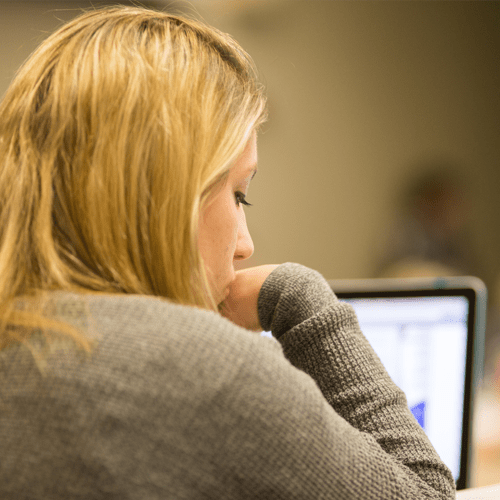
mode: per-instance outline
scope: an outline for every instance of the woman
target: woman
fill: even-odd
[[[395,499],[454,498],[454,481],[409,411],[403,393],[394,385],[360,332],[352,308],[338,301],[321,275],[298,264],[260,267],[234,273],[233,261],[248,258],[254,249],[242,211],[257,162],[256,135],[265,115],[265,100],[249,58],[230,37],[197,22],[139,8],[119,7],[85,13],[48,38],[21,69],[0,107],[0,277],[1,310],[0,359],[0,499],[65,499],[266,498]],[[277,343],[248,331],[271,330]]]

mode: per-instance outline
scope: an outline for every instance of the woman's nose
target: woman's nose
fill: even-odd
[[[244,212],[242,211],[238,229],[238,235],[236,247],[234,256],[234,260],[244,260],[250,258],[254,251],[254,244],[248,229]]]

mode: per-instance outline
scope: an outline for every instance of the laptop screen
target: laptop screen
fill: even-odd
[[[450,469],[456,481],[458,490],[469,486],[471,475],[472,423],[474,392],[482,376],[487,292],[483,282],[476,277],[448,277],[444,278],[422,278],[343,280],[329,280],[330,285],[340,300],[348,302],[354,307],[362,330],[394,381],[406,394],[410,410],[424,430],[440,456]]]
[[[362,330],[394,381],[406,394],[410,410],[426,433],[441,458],[451,470],[455,479],[459,478],[463,427],[469,300],[464,296],[435,296],[431,297],[391,297],[348,299],[342,298],[354,307]]]

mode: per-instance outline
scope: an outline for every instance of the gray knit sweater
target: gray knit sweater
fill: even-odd
[[[282,264],[267,278],[259,296],[259,316],[264,329],[272,331],[279,343],[238,327],[217,314],[155,298],[130,295],[83,296],[58,292],[53,295],[59,317],[82,328],[96,343],[90,358],[83,356],[69,344],[54,345],[42,359],[35,358],[26,347],[12,347],[0,353],[0,500],[157,499],[315,499],[361,500],[378,499],[454,499],[454,481],[410,413],[403,393],[394,385],[360,331],[352,307],[338,301],[321,275],[298,264]],[[34,353],[41,349],[33,338]]]

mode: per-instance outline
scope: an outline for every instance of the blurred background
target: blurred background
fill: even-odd
[[[159,1],[141,1],[142,5],[200,17],[225,32],[231,33],[254,58],[269,95],[270,118],[259,137],[259,171],[247,197],[254,206],[246,211],[256,253],[245,265],[294,261],[318,270],[327,278],[369,278],[379,276],[405,276],[471,274],[478,276],[489,286],[490,316],[487,338],[487,375],[494,381],[498,363],[500,284],[500,3],[492,1],[368,2],[305,0],[225,0]],[[20,64],[51,31],[86,8],[115,3],[94,1],[0,1],[0,95],[4,93]],[[477,486],[500,481],[500,421],[497,407],[484,407],[484,445],[478,459]]]

